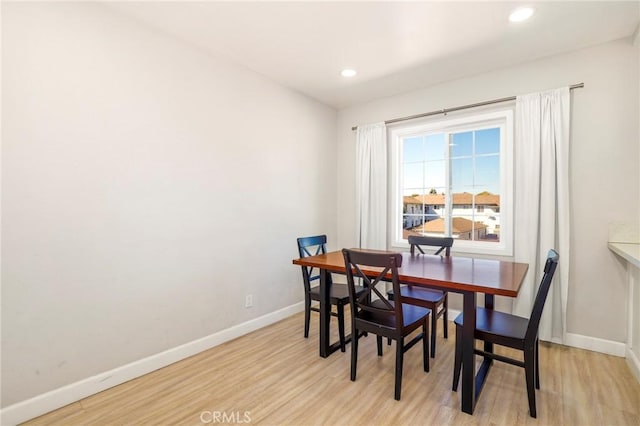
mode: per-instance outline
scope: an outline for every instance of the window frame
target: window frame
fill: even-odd
[[[474,113],[453,117],[444,117],[419,123],[405,124],[396,124],[389,128],[390,142],[389,184],[388,239],[391,249],[407,249],[409,244],[402,238],[403,210],[402,161],[401,142],[404,138],[432,133],[445,133],[446,141],[454,133],[491,127],[499,127],[501,140],[500,151],[500,241],[491,243],[458,239],[452,248],[454,252],[474,254],[502,256],[513,256],[513,247],[514,231],[513,227],[514,197],[514,114],[513,107]],[[447,174],[450,167],[451,158],[447,156],[446,161]],[[446,197],[449,206],[451,197],[449,188]]]

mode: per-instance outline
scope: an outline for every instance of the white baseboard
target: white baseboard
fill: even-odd
[[[640,384],[640,360],[632,350],[628,346],[626,349],[626,355],[625,357],[628,365],[633,374]]]
[[[612,341],[593,337],[570,333],[567,333],[565,337],[564,345],[593,351],[621,357],[625,357],[626,347],[625,343]]]
[[[4,426],[14,425],[34,418],[112,387],[149,373],[256,330],[274,323],[304,310],[304,301],[290,306],[182,345],[114,369],[79,381],[9,406],[0,411],[0,424]]]

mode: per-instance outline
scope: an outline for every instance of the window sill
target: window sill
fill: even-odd
[[[451,256],[476,257],[503,260],[511,260],[513,257],[513,250],[506,248],[500,248],[492,249],[456,246],[455,243],[451,250]],[[399,251],[409,251],[410,248],[408,244],[394,244],[389,247],[390,250]]]

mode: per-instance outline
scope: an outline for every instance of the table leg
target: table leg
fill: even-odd
[[[493,363],[493,359],[485,356],[481,365],[477,373],[475,387],[475,396],[477,400],[482,390],[484,385],[490,369]],[[485,294],[485,309],[494,309],[494,295]],[[484,351],[488,353],[493,353],[493,344],[485,341],[484,344]]]
[[[476,324],[476,316],[477,296],[475,292],[467,292],[463,294],[463,314],[462,337],[462,411],[469,414],[473,414],[476,400],[474,383],[475,379],[475,372],[474,335]]]
[[[484,305],[486,309],[494,309],[494,295],[490,294],[484,294],[485,303]]]
[[[494,308],[494,295],[489,294],[485,294],[484,296],[485,300],[485,308],[493,310]],[[493,353],[493,343],[490,343],[485,341],[484,346],[484,351],[489,353]],[[485,361],[487,361],[492,362],[493,360],[485,357]]]
[[[330,313],[331,307],[329,299],[329,287],[330,283],[329,276],[329,272],[325,269],[320,269],[320,289],[319,287],[320,299],[319,305],[320,313],[320,334],[319,339],[320,347],[319,349],[321,357],[326,358],[331,354],[330,345]]]

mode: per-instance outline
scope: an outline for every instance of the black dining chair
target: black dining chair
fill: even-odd
[[[378,283],[384,287],[389,273],[394,290],[399,291],[398,267],[402,265],[402,255],[398,253],[375,251],[343,249],[350,298],[352,331],[351,360],[351,381],[355,381],[356,377],[358,352],[358,343],[361,333],[374,333],[377,337],[378,356],[382,356],[382,338],[386,337],[396,341],[395,390],[395,399],[400,401],[404,353],[409,349],[422,340],[423,352],[423,367],[425,372],[429,372],[429,333],[427,324],[430,313],[429,309],[388,300],[384,292],[377,289]],[[356,293],[355,278],[362,280],[364,291],[360,294]],[[405,338],[421,327],[421,332],[405,344]],[[372,272],[371,267],[376,268]]]
[[[431,358],[435,357],[436,349],[437,319],[443,317],[443,332],[444,338],[448,338],[448,293],[443,291],[412,286],[401,286],[400,293],[403,303],[407,303],[428,308],[432,311],[431,326]],[[422,254],[426,254],[422,247],[436,247],[439,249],[433,254],[437,255],[443,252],[445,257],[449,257],[451,248],[453,244],[454,239],[450,237],[409,236],[408,239],[411,255],[416,255],[416,250]],[[394,292],[389,290],[388,294],[390,299],[394,301]]]
[[[335,283],[332,282],[331,273],[328,277],[330,289],[330,304],[336,306],[336,312],[331,312],[331,316],[336,316],[338,320],[338,328],[341,352],[345,352],[344,311],[344,306],[349,305],[349,292],[347,284]],[[320,301],[319,285],[315,285],[314,281],[319,282],[320,277],[319,273],[314,274],[313,268],[302,266],[302,271],[305,299],[305,314],[304,337],[308,338],[309,332],[311,311],[319,312],[319,308],[312,305],[312,301]],[[326,247],[327,239],[326,235],[317,235],[319,236],[302,237],[297,239],[299,254],[301,258],[326,253]],[[364,290],[361,286],[357,286],[356,291],[361,292]]]
[[[490,343],[508,347],[522,351],[524,361],[475,349],[476,354],[492,359],[525,368],[525,374],[530,416],[536,418],[535,389],[540,389],[539,372],[539,363],[538,332],[540,320],[559,257],[558,253],[554,250],[549,250],[544,269],[544,273],[534,303],[531,315],[529,319],[489,309],[478,307],[476,311],[476,327],[474,335],[475,339]],[[462,364],[462,348],[461,329],[464,319],[461,313],[454,321],[456,325],[456,339],[453,384],[453,392],[457,390]]]

